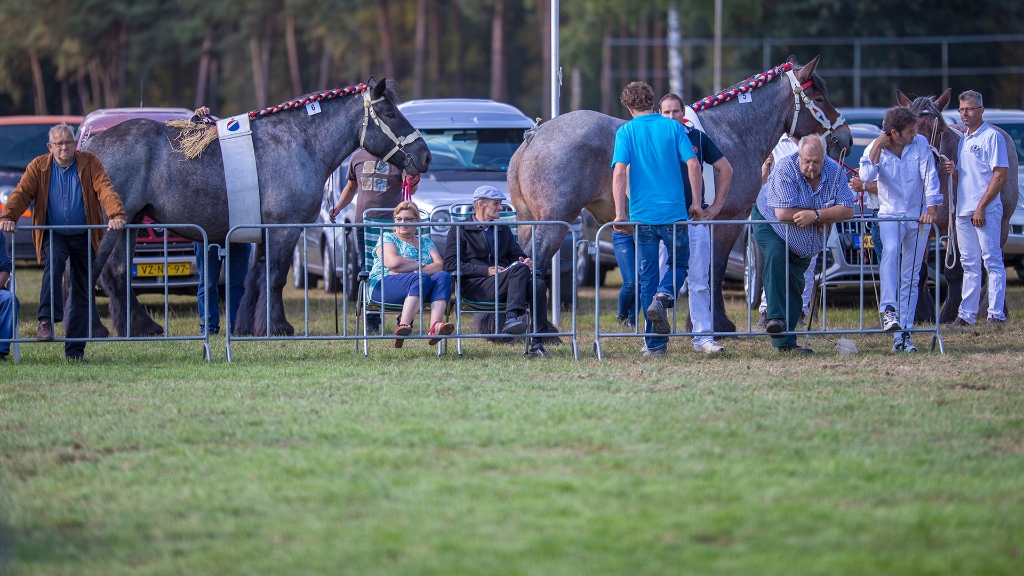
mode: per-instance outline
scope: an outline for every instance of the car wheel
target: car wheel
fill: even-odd
[[[1019,280],[1024,281],[1024,267],[1016,267],[1015,270]]]
[[[761,294],[763,287],[763,278],[764,258],[759,246],[751,237],[748,242],[745,255],[744,278],[744,282],[745,294],[748,308],[752,310],[756,309],[760,306]]]
[[[293,262],[292,266],[293,278],[293,285],[295,289],[304,289],[306,282],[306,277],[304,273],[302,258],[298,245],[293,251]]]
[[[351,229],[346,232],[347,259],[345,263],[344,279],[345,283],[345,291],[347,299],[352,302],[357,301],[357,296],[359,280],[359,275],[362,269],[363,262],[362,253],[362,246],[359,245],[358,236],[355,230]]]
[[[577,255],[576,266],[578,282],[579,286],[592,286],[594,281],[595,267],[593,258],[588,252],[589,244],[581,242],[577,250]],[[606,270],[602,269],[602,277]]]
[[[323,277],[323,290],[327,293],[334,293],[338,291],[339,287],[338,279],[336,273],[336,269],[330,247],[325,241],[322,247]]]

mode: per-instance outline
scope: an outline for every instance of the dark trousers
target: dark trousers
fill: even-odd
[[[66,338],[84,338],[88,336],[89,303],[91,299],[90,281],[88,277],[89,253],[88,234],[64,235],[53,232],[52,237],[52,258],[51,254],[51,233],[44,232],[42,252],[44,266],[38,315],[39,319],[50,318],[54,323],[64,321]],[[71,261],[69,271],[71,304],[68,318],[63,318],[63,306],[64,298],[62,281],[67,261]],[[86,342],[65,342],[65,354],[69,357],[80,357],[84,355]],[[52,294],[58,305],[53,307],[51,297],[51,281],[52,283]]]
[[[784,241],[764,219],[755,206],[751,218],[762,222],[753,226],[754,238],[761,248],[764,258],[763,284],[768,308],[766,315],[768,319],[785,319],[788,331],[795,330],[799,322],[802,310],[802,296],[805,284],[804,274],[811,262],[811,258],[802,258],[789,251]],[[795,336],[773,337],[772,347],[792,346],[797,344]],[[787,261],[789,269],[788,278],[786,273]]]
[[[529,266],[520,264],[497,275],[497,294],[499,303],[505,303],[506,310],[521,315],[528,309],[536,311],[537,322],[534,331],[545,327],[549,324],[547,317],[546,285],[543,279],[534,275]],[[462,293],[465,298],[478,302],[493,302],[495,298],[495,277],[463,279],[462,283]],[[536,287],[536,309],[533,305],[533,292],[531,288],[531,279],[533,279]],[[501,321],[497,323],[500,330]]]

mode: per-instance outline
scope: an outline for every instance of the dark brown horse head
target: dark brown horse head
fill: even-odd
[[[897,89],[896,96],[898,105],[909,109],[916,114],[918,118],[916,123],[917,133],[923,136],[929,141],[929,145],[940,154],[955,160],[956,148],[958,139],[947,126],[941,112],[949,103],[952,93],[951,88],[947,88],[940,97],[919,97],[913,100]]]

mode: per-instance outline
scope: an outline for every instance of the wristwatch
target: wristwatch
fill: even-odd
[[[814,222],[817,224],[818,223],[820,223],[820,215],[818,211],[819,210],[814,210],[815,214],[815,218]]]

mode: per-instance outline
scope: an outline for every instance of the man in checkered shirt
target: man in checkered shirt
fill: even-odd
[[[768,305],[766,331],[773,335],[772,346],[781,351],[810,355],[811,349],[797,346],[795,336],[773,336],[788,330],[793,331],[799,322],[804,284],[804,274],[810,264],[812,256],[823,249],[826,225],[853,217],[854,195],[838,162],[826,156],[823,140],[818,135],[808,135],[799,141],[799,152],[779,161],[761,190],[750,219],[761,222],[753,226],[753,233],[764,255],[763,281]]]

